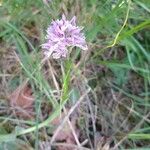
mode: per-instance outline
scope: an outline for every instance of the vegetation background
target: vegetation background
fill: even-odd
[[[125,149],[146,150],[150,149],[150,0],[48,0],[1,0],[0,3],[0,150],[31,150],[35,149],[44,150],[54,149],[59,150],[90,149],[97,150],[110,150]],[[41,46],[45,40],[46,29],[52,20],[59,19],[64,12],[68,19],[77,16],[77,24],[84,27],[84,31],[88,45],[88,51],[84,52],[77,48],[74,48],[68,61],[50,59],[42,63],[43,56]]]

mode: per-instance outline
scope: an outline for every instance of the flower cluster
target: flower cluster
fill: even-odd
[[[80,48],[84,50],[87,50],[87,45],[86,43],[84,33],[83,35],[82,30],[83,28],[77,26],[76,23],[76,17],[74,16],[70,21],[66,19],[65,15],[62,15],[62,19],[58,20],[58,18],[56,21],[52,21],[50,25],[47,30],[46,41],[47,42],[43,44],[42,47],[44,49],[44,53],[46,57],[50,57],[51,56],[56,59],[64,57],[66,57],[68,52],[67,49],[69,47],[73,47],[75,46]]]

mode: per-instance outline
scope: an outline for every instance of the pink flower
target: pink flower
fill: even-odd
[[[66,17],[63,15],[62,14],[62,19],[58,20],[58,18],[56,21],[52,21],[50,25],[47,30],[46,41],[47,39],[46,43],[42,44],[42,48],[44,49],[44,53],[46,57],[50,57],[51,56],[56,59],[63,57],[66,57],[68,52],[67,48],[69,47],[73,47],[75,46],[80,48],[84,50],[87,50],[88,48],[86,43],[84,33],[83,35],[82,30],[83,28],[77,26],[76,23],[76,19],[75,15],[70,21],[66,20]]]

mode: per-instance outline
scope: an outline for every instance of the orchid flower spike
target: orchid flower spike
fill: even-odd
[[[82,32],[83,28],[76,25],[76,17],[74,16],[70,21],[66,19],[65,15],[62,15],[62,18],[59,20],[52,21],[47,30],[46,41],[46,43],[42,44],[42,47],[44,51],[45,56],[49,58],[51,56],[55,59],[63,58],[67,57],[68,52],[67,48],[72,47],[76,47],[74,46],[81,48],[82,50],[86,50],[88,49],[85,38],[84,34]]]

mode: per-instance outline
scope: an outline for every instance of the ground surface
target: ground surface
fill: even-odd
[[[140,149],[145,150],[150,148],[150,18],[150,2],[147,0],[52,0],[36,0],[32,1],[28,0],[1,0],[0,3],[0,150],[31,150],[35,149],[44,150],[54,149],[59,150],[72,150],[77,149],[82,150],[91,149],[95,150]],[[84,27],[84,31],[88,45],[88,51],[84,52],[78,48],[74,48],[71,53],[69,61],[62,59],[59,60],[49,59],[41,63],[44,56],[41,46],[45,41],[46,29],[52,20],[59,19],[63,13],[69,19],[77,15],[77,24]]]

